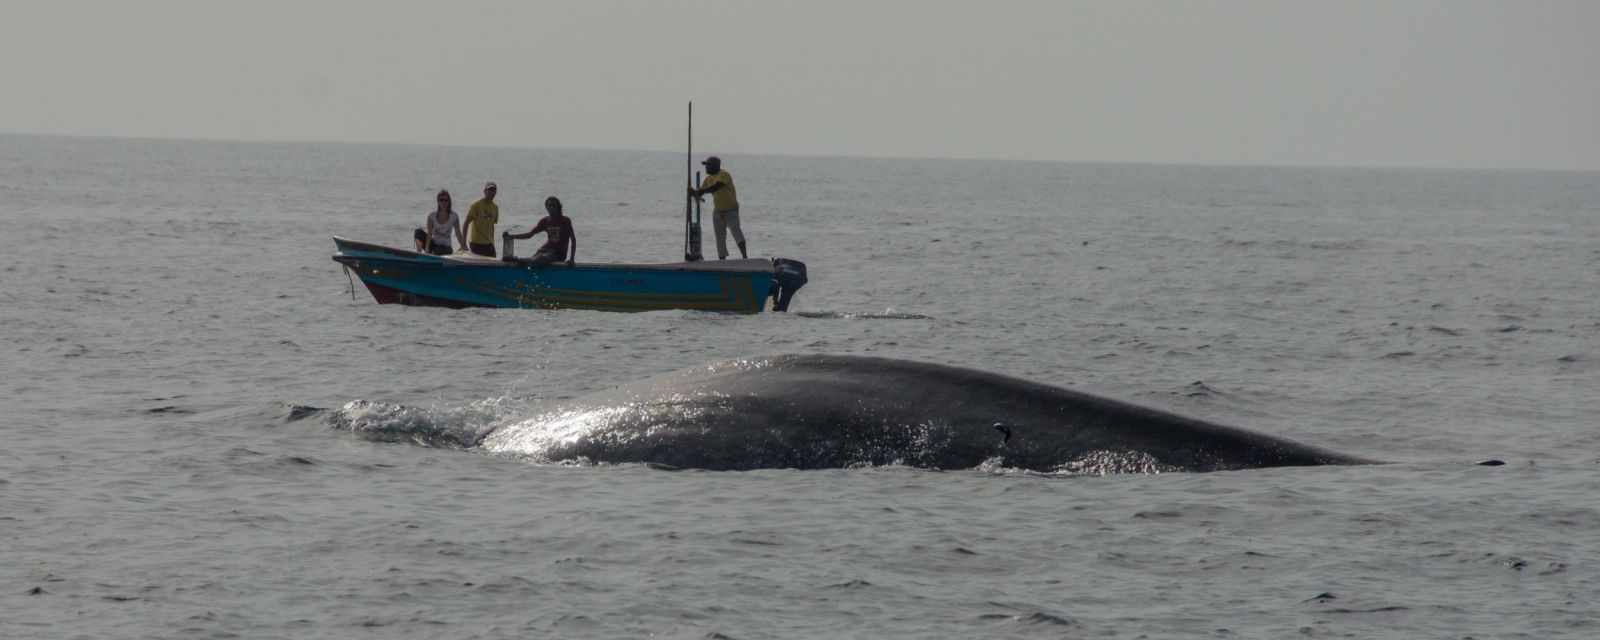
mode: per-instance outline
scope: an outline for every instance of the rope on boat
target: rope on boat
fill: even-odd
[[[349,281],[349,288],[352,301],[356,300],[356,296],[354,291],[353,278],[348,265],[340,264],[346,274]]]

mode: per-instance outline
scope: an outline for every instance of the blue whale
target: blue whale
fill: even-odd
[[[1157,409],[983,371],[887,358],[817,355],[781,355],[713,363],[630,384],[549,407],[531,419],[497,428],[478,443],[486,451],[518,454],[549,462],[643,463],[710,470],[807,469],[896,464],[938,469],[1007,468],[1054,472],[1107,473],[1228,470],[1288,466],[1367,464],[1377,462]]]

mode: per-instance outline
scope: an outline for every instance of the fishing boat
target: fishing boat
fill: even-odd
[[[705,261],[701,253],[700,201],[691,194],[685,200],[684,262],[655,264],[540,264],[514,257],[514,241],[503,235],[502,259],[461,253],[438,256],[335,237],[337,252],[332,258],[360,279],[380,304],[393,303],[416,306],[534,308],[633,311],[677,309],[755,313],[763,311],[770,296],[774,311],[786,311],[793,294],[806,283],[805,264],[785,258]],[[689,104],[687,179],[692,158],[693,104]],[[687,181],[691,192],[699,182],[698,173]]]
[[[773,260],[759,259],[647,264],[577,263],[535,264],[525,259],[488,257],[466,254],[438,256],[335,237],[337,252],[332,258],[358,277],[379,303],[419,306],[572,309],[635,311],[678,309],[755,313],[763,311],[779,274]]]

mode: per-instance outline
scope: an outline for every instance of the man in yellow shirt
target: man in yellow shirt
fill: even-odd
[[[496,257],[493,230],[498,221],[498,208],[494,201],[497,191],[497,185],[491,181],[486,183],[483,191],[484,197],[474,202],[470,207],[465,220],[467,241],[471,253],[491,257]]]
[[[713,222],[719,259],[726,259],[728,254],[725,244],[725,236],[730,229],[743,259],[747,257],[746,242],[740,225],[739,208],[735,186],[731,174],[722,170],[720,158],[713,156],[707,158],[703,163],[707,173],[699,189],[690,189],[691,194],[698,199],[709,193],[713,195]]]

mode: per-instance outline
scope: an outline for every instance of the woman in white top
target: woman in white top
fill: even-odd
[[[451,236],[454,235],[463,251],[466,249],[466,242],[459,218],[451,206],[451,197],[447,190],[440,190],[437,195],[437,206],[435,211],[427,215],[424,228],[417,230],[419,245],[425,240],[427,253],[435,255],[451,255]]]

